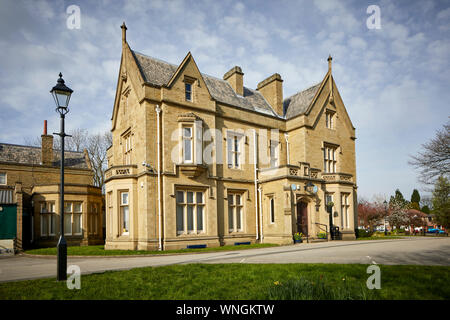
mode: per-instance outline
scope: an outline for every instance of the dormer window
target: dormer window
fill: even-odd
[[[326,111],[325,118],[326,123],[326,127],[330,129],[334,129],[335,123],[334,125],[335,119],[335,112],[330,111]]]
[[[185,93],[186,101],[188,101],[192,102],[192,83],[185,83]]]

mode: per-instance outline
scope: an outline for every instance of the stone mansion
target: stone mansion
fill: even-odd
[[[191,246],[215,246],[248,243],[268,243],[291,244],[295,233],[301,232],[306,240],[317,239],[320,233],[333,231],[334,239],[355,239],[356,202],[355,129],[350,119],[332,76],[332,58],[328,57],[328,71],[320,83],[283,99],[283,80],[279,74],[275,74],[260,82],[255,90],[244,86],[244,72],[239,66],[232,67],[221,79],[202,73],[190,53],[177,65],[147,56],[131,49],[126,40],[126,25],[122,24],[122,54],[112,118],[113,145],[107,150],[108,166],[106,173],[106,249],[157,250],[181,249]]]

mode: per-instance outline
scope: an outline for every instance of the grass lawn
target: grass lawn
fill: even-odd
[[[399,236],[386,236],[382,235],[384,236],[379,236],[361,237],[360,237],[355,240],[376,240],[393,239],[401,239],[405,237]]]
[[[263,248],[277,246],[276,244],[251,244],[249,245],[230,245],[226,246],[205,248],[193,249],[168,250],[166,251],[147,251],[141,250],[137,251],[131,250],[105,250],[103,245],[87,246],[71,246],[67,248],[67,254],[70,256],[103,256],[126,255],[140,255],[163,254],[183,253],[202,252],[229,251],[247,249]],[[55,246],[50,248],[41,248],[28,250],[24,253],[40,255],[56,255],[57,251]]]
[[[352,299],[450,299],[450,267],[428,266],[395,266],[381,265],[381,290],[368,290],[365,285],[369,275],[366,271],[368,265],[310,264],[191,264],[157,267],[138,268],[126,271],[115,271],[81,276],[81,290],[68,290],[65,282],[56,282],[55,278],[4,283],[0,283],[0,299],[166,299],[170,300],[187,299]]]

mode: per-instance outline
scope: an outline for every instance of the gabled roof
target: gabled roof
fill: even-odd
[[[40,165],[41,163],[41,147],[16,145],[12,144],[0,143],[0,162],[5,162],[13,164]],[[69,151],[65,151],[65,167],[83,169],[89,169],[84,152]],[[60,150],[53,149],[53,160],[52,165],[56,167],[60,167]]]
[[[289,119],[306,112],[317,92],[321,86],[322,82],[314,85],[287,98],[283,102],[283,108],[285,115],[285,119]]]
[[[258,91],[244,87],[244,96],[237,95],[231,86],[227,81],[208,75],[201,73],[201,74],[212,97],[215,100],[222,103],[278,117],[278,116],[269,104]],[[157,86],[168,86],[172,78],[177,71],[179,66],[151,57],[145,55],[135,51],[131,50],[145,82]]]

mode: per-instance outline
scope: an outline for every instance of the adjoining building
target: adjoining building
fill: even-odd
[[[29,247],[42,247],[55,246],[59,238],[60,214],[59,196],[60,180],[60,151],[53,149],[53,136],[47,134],[47,126],[45,121],[41,147],[28,146],[0,143],[0,226],[0,239],[14,241],[15,250],[19,250]],[[102,223],[104,218],[102,214],[103,200],[101,189],[93,185],[93,173],[87,152],[65,151],[65,205],[64,224],[66,239],[69,245],[104,244]]]
[[[178,66],[132,50],[126,40],[126,25],[122,24],[122,54],[112,118],[113,145],[107,150],[108,166],[106,173],[106,249],[163,250],[203,245],[210,246],[262,242],[286,244],[293,242],[293,235],[299,231],[308,239],[319,238],[321,233],[333,231],[336,239],[355,239],[356,198],[355,130],[332,76],[332,58],[328,57],[328,71],[320,83],[283,99],[283,80],[279,74],[275,74],[260,82],[255,90],[244,86],[244,73],[241,67],[235,66],[220,79],[201,72],[190,52]]]

